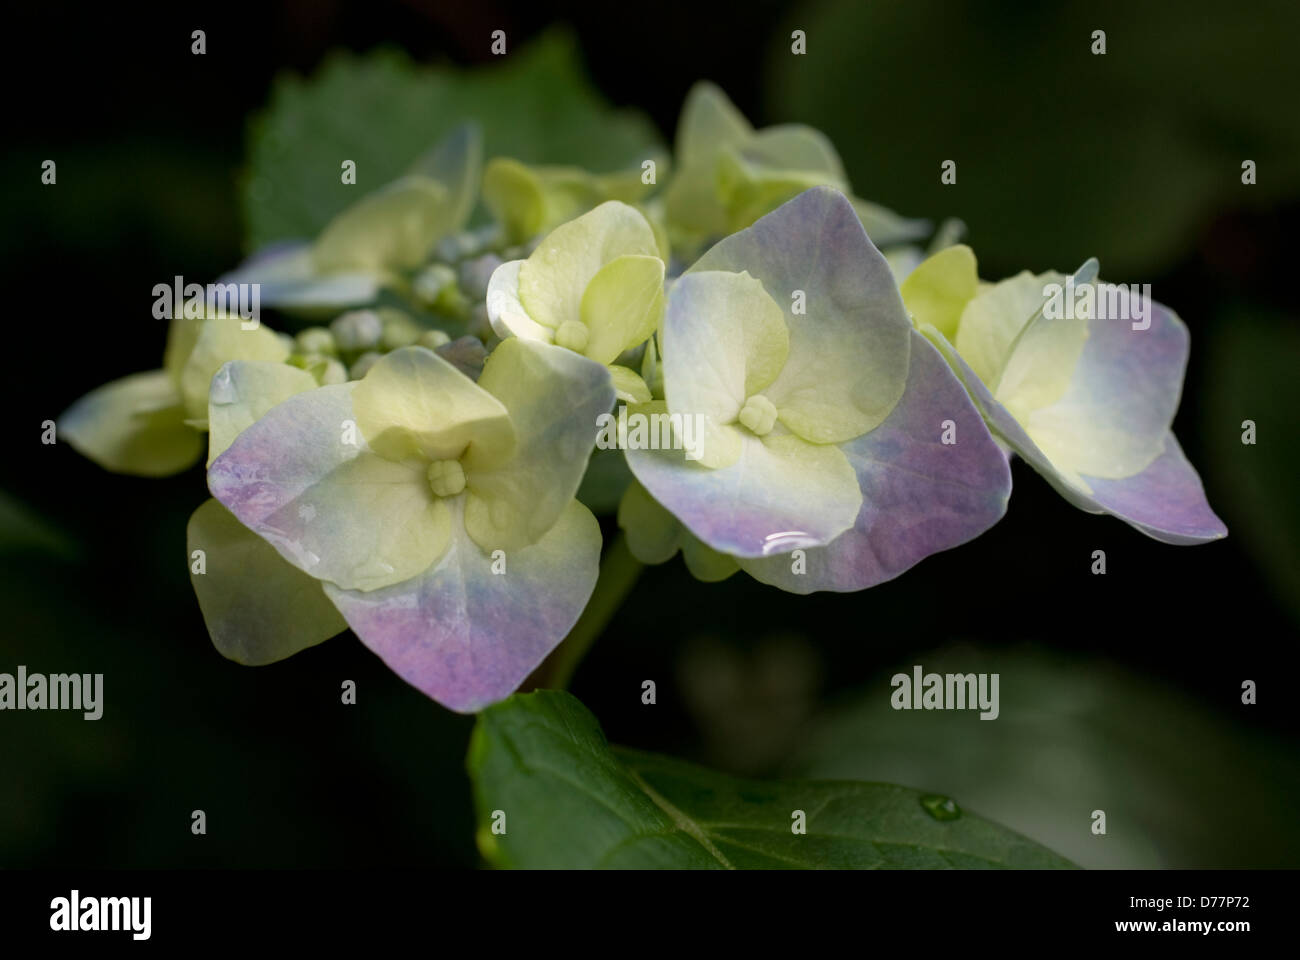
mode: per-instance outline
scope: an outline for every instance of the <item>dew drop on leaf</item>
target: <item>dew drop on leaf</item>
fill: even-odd
[[[927,813],[935,819],[942,821],[950,821],[958,819],[961,815],[961,810],[951,798],[938,795],[928,795],[920,798],[920,803]]]

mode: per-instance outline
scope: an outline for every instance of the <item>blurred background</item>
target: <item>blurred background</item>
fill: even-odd
[[[694,582],[679,560],[648,570],[582,666],[572,687],[618,743],[672,753],[742,775],[878,779],[944,793],[1090,867],[1300,865],[1300,721],[1292,708],[1300,679],[1300,500],[1297,496],[1300,337],[1294,288],[1300,161],[1295,3],[1181,4],[956,2],[662,3],[617,12],[604,3],[289,2],[141,12],[52,1],[7,10],[3,263],[8,277],[7,454],[0,492],[0,671],[105,673],[105,716],[95,723],[64,712],[0,713],[0,867],[478,866],[464,753],[472,722],[425,700],[347,633],[278,665],[250,670],[213,651],[187,579],[184,524],[205,495],[202,469],[163,481],[111,476],[63,445],[41,446],[39,425],[106,380],[159,365],[165,329],[150,314],[155,282],[214,279],[276,225],[281,197],[258,183],[293,184],[274,160],[313,142],[306,124],[288,148],[250,120],[277,95],[291,109],[293,89],[276,76],[315,73],[333,51],[390,48],[418,63],[465,71],[502,70],[544,46],[543,71],[586,78],[585,103],[670,144],[681,100],[695,79],[717,81],[756,125],[801,121],[823,129],[842,154],[857,194],[911,216],[963,218],[985,278],[1075,266],[1096,254],[1108,281],[1146,283],[1189,324],[1193,352],[1175,429],[1231,536],[1195,549],[1159,545],[1115,520],[1076,512],[1019,462],[1009,515],[979,541],[927,560],[896,581],[856,595],[789,596],[739,576],[717,586]],[[889,676],[919,663],[930,672],[999,672],[1002,716],[891,711]],[[558,111],[553,125],[520,107],[518,83],[486,79],[479,109],[502,112],[498,144],[520,123],[548,141],[539,160],[582,162],[611,144]],[[410,151],[375,143],[372,168],[397,173],[459,117],[434,109],[388,117]],[[342,129],[351,121],[346,80],[323,111]],[[488,53],[494,29],[508,32],[506,64]],[[58,161],[57,187],[39,184],[43,159]],[[358,705],[339,705],[342,680],[358,682]],[[208,836],[190,834],[191,810],[207,812]],[[641,705],[642,680],[658,682],[658,705]],[[206,30],[207,55],[191,56],[191,30]],[[1107,811],[1107,836],[1090,834],[1092,810]],[[807,55],[790,54],[791,30],[806,31]],[[940,185],[939,166],[955,159],[958,184]],[[1094,549],[1107,551],[1107,575],[1089,573]],[[1258,704],[1240,703],[1245,679],[1258,683]],[[1244,419],[1257,423],[1257,445],[1240,443]],[[1106,30],[1107,55],[1090,53],[1095,29]],[[1257,162],[1257,184],[1240,182],[1245,159]]]

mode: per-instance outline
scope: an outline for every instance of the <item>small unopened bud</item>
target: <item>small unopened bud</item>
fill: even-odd
[[[335,358],[319,354],[310,354],[296,353],[291,355],[286,359],[286,363],[304,370],[312,375],[320,385],[327,385],[347,382],[348,377],[347,368]]]
[[[414,344],[419,338],[422,328],[404,312],[392,308],[379,311],[383,322],[383,333],[381,341],[381,348],[386,351],[397,349]]]
[[[450,342],[450,336],[442,330],[426,330],[421,334],[416,342],[417,345],[425,347],[431,350],[435,350],[440,347]]]
[[[364,377],[367,372],[382,358],[382,354],[374,351],[369,351],[364,353],[353,363],[349,369],[349,377],[353,380],[358,380]]]
[[[383,335],[383,322],[377,313],[371,310],[354,310],[341,315],[330,324],[330,331],[333,335],[339,349],[343,351],[356,351],[369,349],[378,345]]]
[[[428,266],[415,275],[412,281],[413,292],[421,300],[429,304],[436,303],[442,298],[451,294],[456,285],[456,271],[451,267],[442,263],[436,263]]]
[[[338,359],[328,358],[318,367],[311,370],[317,381],[322,386],[346,383],[348,379],[348,370]]]
[[[311,355],[334,355],[338,352],[333,334],[328,329],[319,326],[307,327],[298,333],[296,339],[296,350],[302,354]]]

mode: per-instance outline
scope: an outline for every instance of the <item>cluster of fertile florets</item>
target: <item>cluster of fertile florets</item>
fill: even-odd
[[[61,436],[110,470],[156,476],[185,470],[207,453],[209,500],[196,511],[188,528],[196,594],[217,649],[242,663],[274,662],[350,628],[403,678],[451,709],[471,712],[510,694],[572,628],[595,588],[602,542],[599,524],[577,495],[599,439],[626,461],[617,521],[638,560],[662,563],[679,551],[697,578],[717,581],[739,571],[792,593],[863,590],[984,532],[1004,514],[1012,485],[1007,460],[1015,452],[1082,510],[1112,514],[1166,543],[1197,543],[1225,535],[1170,430],[1187,357],[1187,332],[1172,310],[1150,303],[1141,326],[1093,310],[1062,316],[1049,308],[1052,289],[1097,288],[1096,302],[1118,302],[1090,261],[1072,276],[1024,273],[995,284],[980,281],[973,252],[941,228],[928,253],[916,244],[930,228],[854,197],[834,149],[817,131],[794,125],[755,131],[715,87],[700,84],[688,98],[678,133],[675,170],[661,191],[641,177],[491,160],[484,168],[474,128],[458,129],[403,178],[346,209],[312,242],[265,250],[222,280],[258,284],[262,303],[321,320],[290,337],[258,323],[200,313],[173,318],[162,369],[112,382],[81,399],[61,419]],[[486,228],[465,229],[480,199],[494,219]]]

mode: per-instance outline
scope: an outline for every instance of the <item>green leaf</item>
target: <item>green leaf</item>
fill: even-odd
[[[641,114],[611,109],[585,79],[574,39],[565,32],[550,32],[496,64],[468,71],[447,67],[419,67],[398,51],[383,50],[360,56],[340,52],[330,57],[311,80],[288,74],[278,78],[268,107],[250,125],[248,164],[240,183],[249,252],[277,240],[314,237],[349,203],[406,173],[431,146],[464,122],[478,122],[483,132],[483,158],[507,156],[529,164],[577,164],[601,172],[633,167],[664,150],[651,122]],[[356,162],[357,187],[341,184],[341,161]]]
[[[1064,868],[1071,863],[1013,832],[970,814],[933,814],[934,798],[894,785],[853,782],[768,782],[740,780],[673,759],[609,746],[594,716],[567,692],[541,691],[515,695],[481,713],[471,741],[468,764],[475,785],[479,845],[485,857],[496,866],[526,868]],[[793,833],[793,811],[805,812],[807,834]]]
[[[1300,850],[1300,823],[1295,814],[1295,797],[1300,794],[1300,756],[1294,736],[1263,727],[1240,702],[1240,681],[1224,678],[1221,695],[1193,694],[1151,671],[1133,671],[1107,657],[1064,652],[1044,644],[978,646],[962,637],[915,659],[901,655],[852,689],[837,694],[805,729],[781,767],[789,776],[827,778],[879,777],[923,787],[941,786],[969,806],[1021,830],[1087,869],[1121,870],[1291,868]],[[1002,691],[1016,690],[1015,699],[1003,696],[998,720],[984,723],[968,710],[896,711],[885,692],[895,671],[909,672],[918,661],[929,674],[998,672]],[[1108,832],[1103,838],[1090,832],[1090,812],[1105,810]],[[715,704],[725,711],[734,701]]]

